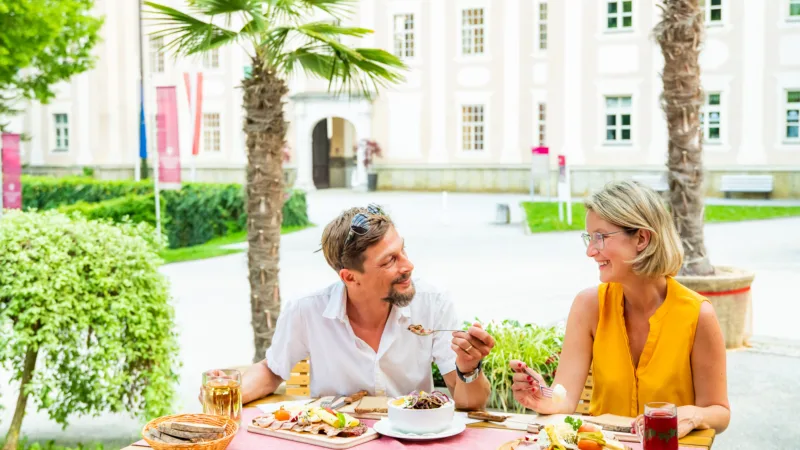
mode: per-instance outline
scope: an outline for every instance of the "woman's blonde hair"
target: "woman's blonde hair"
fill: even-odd
[[[625,229],[632,233],[639,229],[650,230],[651,238],[648,246],[631,261],[635,274],[648,277],[673,276],[680,270],[683,260],[683,247],[671,216],[662,200],[654,190],[638,182],[626,180],[608,183],[602,190],[591,195],[585,202],[586,211],[593,211],[603,220]]]

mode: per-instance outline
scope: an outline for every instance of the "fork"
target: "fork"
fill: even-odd
[[[552,394],[553,390],[549,387],[543,386],[541,384],[535,375],[535,373],[529,367],[525,367],[526,373],[536,382],[543,397],[552,398]]]
[[[334,396],[331,400],[326,400],[322,402],[321,401],[320,407],[323,409],[329,408],[333,403],[334,405],[336,401],[341,398],[345,396],[341,395],[336,395],[338,396]]]
[[[428,336],[434,333],[439,332],[449,331],[450,332],[461,332],[465,330],[448,330],[442,329],[440,330],[426,330],[419,332],[411,330],[408,330],[411,332],[417,335],[422,336]]]

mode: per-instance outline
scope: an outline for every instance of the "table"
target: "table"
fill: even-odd
[[[681,439],[681,448],[685,447],[709,450],[713,442],[715,435],[714,430],[698,430]],[[276,393],[244,405],[245,408],[255,407],[259,405],[286,401],[307,400],[311,399],[308,397],[291,396],[283,393],[283,389],[280,387]],[[476,422],[468,425],[468,428],[502,428],[490,422]],[[521,431],[505,430],[503,432],[507,432],[509,436],[508,441],[518,438]],[[141,450],[149,448],[135,445],[133,444],[121,450]],[[309,449],[318,448],[309,446]],[[513,415],[522,417],[524,415]],[[530,417],[529,414],[524,416]]]

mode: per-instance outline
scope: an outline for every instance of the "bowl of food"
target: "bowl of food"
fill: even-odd
[[[392,428],[403,433],[422,434],[434,434],[445,430],[452,425],[456,403],[445,394],[439,391],[434,391],[430,393],[414,391],[407,395],[391,399],[388,403],[388,418]]]

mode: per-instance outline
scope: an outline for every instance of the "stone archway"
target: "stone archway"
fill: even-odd
[[[329,117],[336,117],[341,118],[351,123],[355,129],[355,135],[357,139],[368,138],[372,137],[372,104],[364,98],[357,98],[339,97],[327,94],[313,94],[305,93],[292,96],[294,115],[293,120],[295,128],[295,143],[297,163],[297,174],[295,187],[306,190],[315,190],[313,171],[313,137],[314,128],[320,121]],[[359,158],[356,170],[358,179],[366,183],[366,172],[363,166],[363,161]]]

